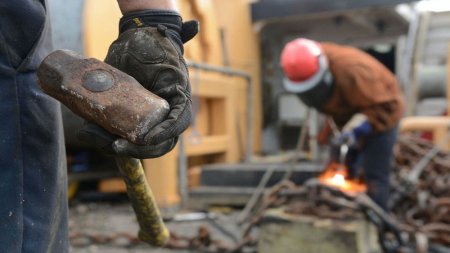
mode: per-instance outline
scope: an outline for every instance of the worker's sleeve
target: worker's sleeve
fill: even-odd
[[[367,115],[369,121],[376,133],[377,132],[381,132],[389,129],[395,126],[398,122],[401,116],[399,112],[400,110],[400,104],[396,101],[390,101],[385,103],[372,106],[367,108],[364,108],[360,111],[366,115]]]
[[[320,145],[325,145],[329,143],[329,140],[332,135],[333,137],[333,130],[331,126],[332,122],[331,124],[332,119],[328,118],[327,118],[323,126],[320,130],[317,136],[317,139]]]
[[[368,65],[358,64],[357,65],[349,66],[348,81],[343,91],[345,98],[349,105],[357,109],[357,111],[366,115],[370,124],[373,128],[374,132],[381,132],[391,128],[397,124],[402,112],[402,104],[399,98],[397,83],[396,83],[394,78],[388,78],[382,75],[387,73],[381,73],[377,71],[373,71]]]

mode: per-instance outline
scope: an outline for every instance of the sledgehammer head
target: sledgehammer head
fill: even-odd
[[[151,128],[165,119],[170,109],[167,102],[144,88],[135,79],[121,71],[101,61],[91,58],[85,58],[75,52],[67,50],[58,50],[47,56],[40,65],[37,73],[39,85],[46,93],[60,101],[75,113],[89,121],[99,125],[111,133],[118,135],[135,144],[146,144],[146,135]]]

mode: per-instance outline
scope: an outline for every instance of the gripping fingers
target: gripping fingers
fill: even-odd
[[[83,126],[77,133],[77,138],[82,141],[86,143],[90,146],[101,151],[102,152],[108,154],[114,154],[111,144],[117,139],[117,136],[111,134],[102,128],[95,124],[86,122]]]
[[[112,143],[112,147],[116,155],[121,156],[125,156],[132,157],[140,159],[154,158],[162,156],[167,153],[171,151],[175,146],[177,142],[178,138],[177,137],[165,141],[159,144],[153,145],[147,145],[143,146],[134,144],[124,139],[118,139]]]

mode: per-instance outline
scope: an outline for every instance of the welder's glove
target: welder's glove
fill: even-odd
[[[348,131],[343,132],[337,139],[338,143],[345,144],[346,144],[351,147],[356,147],[359,141],[373,132],[373,129],[370,123],[367,120],[362,123],[354,128]]]
[[[166,100],[170,106],[170,112],[164,121],[150,129],[146,137],[146,145],[136,145],[125,140],[112,137],[110,145],[103,129],[91,124],[87,125],[79,134],[80,138],[91,143],[97,142],[96,146],[105,152],[123,156],[130,156],[138,158],[151,158],[163,155],[171,150],[176,145],[179,135],[188,127],[191,117],[191,99],[187,65],[184,60],[183,55],[184,51],[183,44],[193,38],[198,33],[198,21],[191,21],[183,23],[179,14],[173,11],[159,10],[145,10],[126,14],[121,18],[119,26],[119,37],[110,47],[105,62],[119,69],[132,76],[142,85],[150,91]]]
[[[350,147],[356,146],[357,141],[356,137],[353,132],[354,131],[347,131],[349,132],[344,132],[340,134],[337,138],[337,142],[340,144],[345,144],[349,146]]]

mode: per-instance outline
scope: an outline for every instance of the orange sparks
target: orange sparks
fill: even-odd
[[[347,179],[348,171],[345,165],[335,163],[331,163],[327,168],[319,177],[319,181],[324,184],[337,188],[345,192],[352,193],[356,193],[365,192],[367,189],[366,185],[358,181],[352,180]]]

